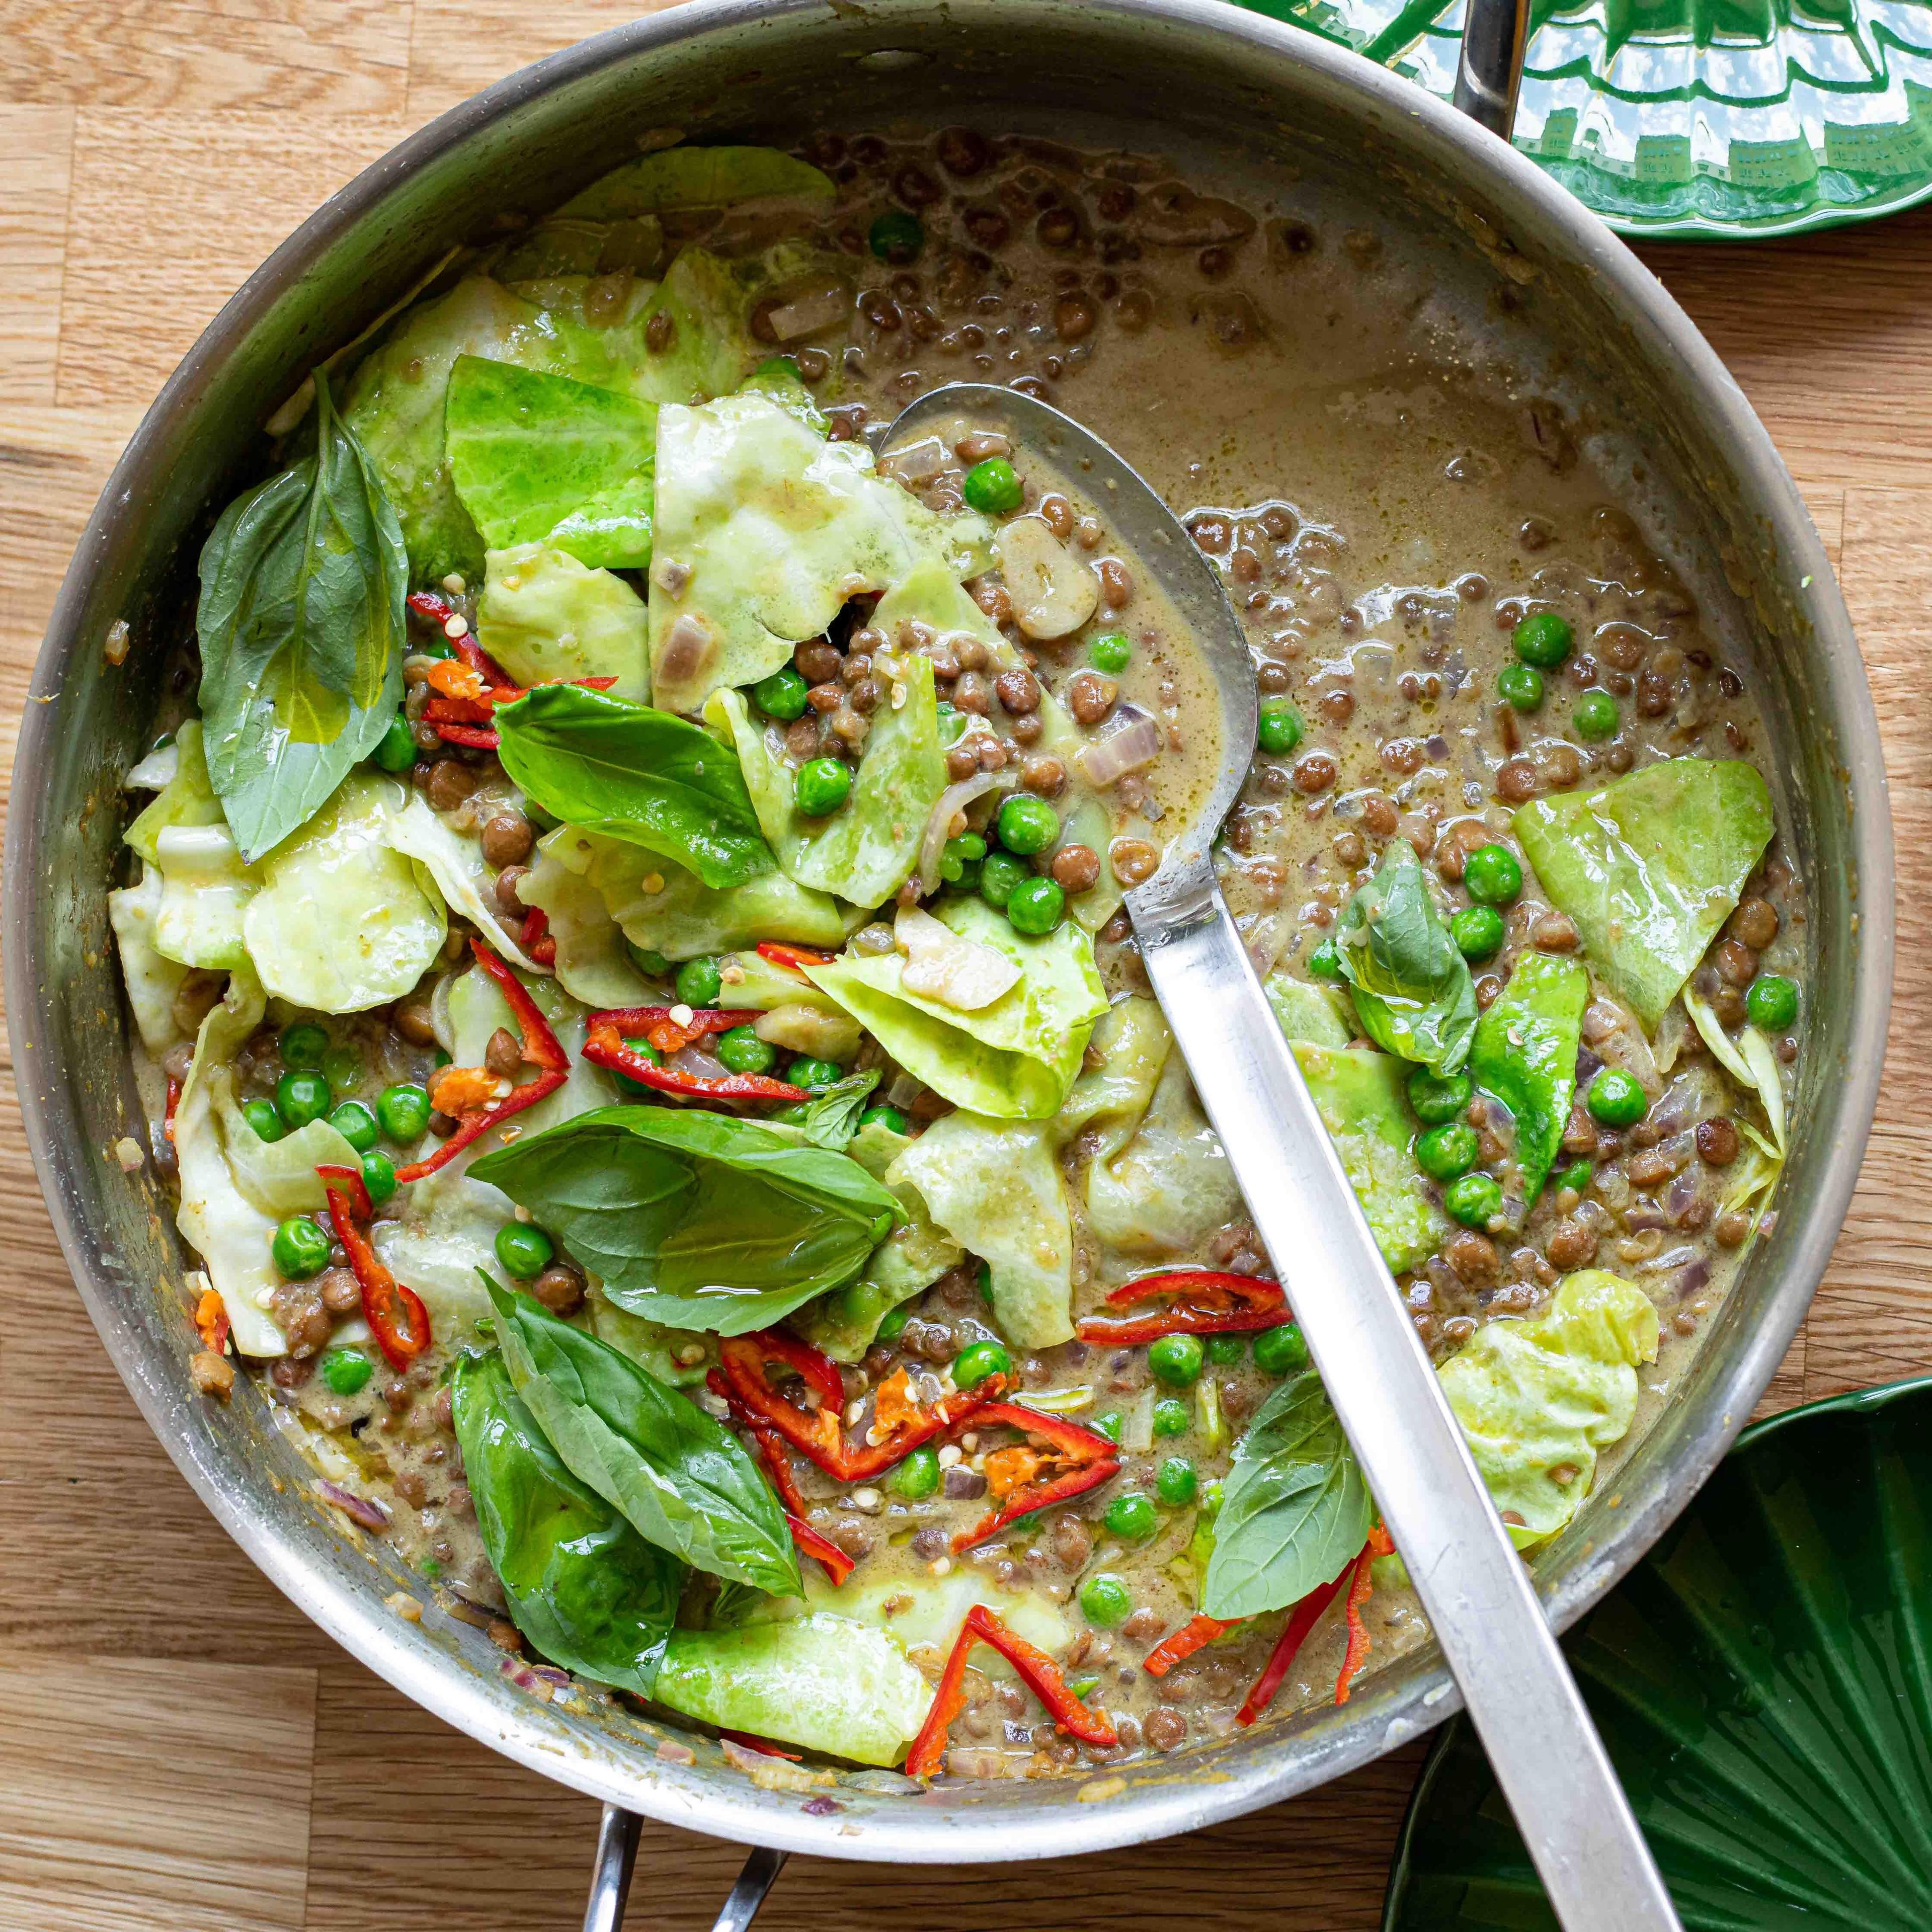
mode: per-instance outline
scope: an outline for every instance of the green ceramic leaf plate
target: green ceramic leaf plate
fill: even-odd
[[[1932,196],[1932,0],[1589,0],[1582,5],[1534,0],[1514,143],[1622,234],[1647,238],[1751,239],[1805,232],[1895,212]],[[1240,0],[1240,4],[1360,51],[1447,100],[1453,92],[1465,0]]]
[[[1932,1924],[1932,1377],[1810,1405],[1749,1430],[1682,1517],[1628,1579],[1565,1639],[1565,1651],[1689,1932],[1922,1932]],[[1556,1924],[1472,1728],[1460,1718],[1444,1732],[1418,1780],[1386,1895],[1383,1932],[1554,1932]]]

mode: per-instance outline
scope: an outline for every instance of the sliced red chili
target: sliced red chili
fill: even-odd
[[[794,1542],[802,1553],[812,1556],[825,1568],[836,1586],[842,1586],[856,1567],[854,1559],[794,1512],[787,1511],[786,1520]]]
[[[854,1481],[881,1474],[930,1438],[949,1430],[995,1399],[1004,1386],[1004,1378],[994,1376],[970,1390],[957,1392],[928,1408],[920,1408],[905,1400],[903,1370],[881,1388],[875,1407],[880,1441],[856,1447],[847,1442],[839,1422],[844,1384],[836,1364],[800,1340],[778,1330],[723,1339],[719,1346],[722,1371],[729,1384],[728,1396],[820,1467],[842,1481]],[[772,1389],[765,1375],[768,1364],[776,1364],[800,1376],[820,1399],[815,1411],[801,1407]]]
[[[762,1016],[762,1010],[729,1011],[716,1009],[685,1009],[689,1017],[681,1021],[674,1017],[676,1009],[663,1005],[600,1011],[590,1016],[591,1027],[614,1028],[621,1037],[643,1036],[658,1054],[669,1056],[698,1038],[754,1022]]]
[[[446,597],[435,591],[420,590],[410,593],[406,600],[410,609],[441,629],[456,613],[454,606]]]
[[[784,1750],[770,1741],[752,1734],[721,1727],[718,1732],[720,1738],[763,1755],[795,1762],[800,1761],[801,1754]]]
[[[1015,1634],[986,1606],[976,1604],[969,1610],[944,1669],[928,1716],[908,1752],[905,1767],[908,1775],[928,1778],[943,1765],[948,1728],[964,1706],[964,1676],[969,1654],[976,1642],[985,1642],[1002,1654],[1046,1708],[1059,1730],[1102,1748],[1111,1748],[1118,1740],[1106,1712],[1089,1708],[1067,1687],[1058,1668],[1046,1653]]]
[[[397,1370],[404,1370],[430,1345],[430,1320],[422,1302],[412,1290],[398,1282],[377,1257],[365,1231],[357,1225],[352,1199],[343,1186],[332,1184],[327,1187],[327,1199],[336,1236],[349,1252],[350,1264],[361,1288],[364,1316],[387,1358]]]
[[[167,1077],[164,1119],[164,1131],[165,1139],[171,1144],[174,1142],[176,1118],[183,1084],[172,1075]]]
[[[1253,1332],[1284,1324],[1292,1320],[1280,1284],[1231,1272],[1190,1269],[1168,1270],[1139,1277],[1111,1291],[1106,1299],[1112,1306],[1130,1306],[1162,1295],[1173,1298],[1166,1308],[1123,1320],[1099,1316],[1084,1319],[1077,1328],[1083,1341],[1102,1345],[1138,1346],[1173,1334],[1209,1334]]]
[[[812,1098],[807,1089],[760,1075],[736,1074],[719,1076],[698,1076],[657,1064],[626,1046],[620,1030],[602,1015],[592,1015],[581,1058],[659,1091],[694,1097],[797,1102]]]
[[[1338,1676],[1335,1699],[1337,1706],[1347,1702],[1354,1678],[1365,1664],[1370,1649],[1370,1638],[1360,1611],[1372,1591],[1372,1564],[1376,1556],[1393,1553],[1393,1544],[1384,1527],[1376,1525],[1352,1568],[1346,1609],[1348,1640],[1344,1659]]]
[[[781,942],[760,942],[755,949],[759,956],[770,962],[796,970],[808,965],[821,965],[830,963],[836,956],[823,951]]]
[[[1018,1519],[1090,1491],[1109,1480],[1120,1471],[1118,1448],[1109,1438],[1077,1424],[1019,1405],[995,1401],[980,1408],[972,1418],[975,1428],[1000,1424],[1016,1428],[1046,1446],[1044,1454],[1033,1448],[990,1450],[986,1459],[988,1481],[999,1504],[972,1528],[955,1534],[951,1545],[956,1553],[974,1547]]]
[[[422,712],[423,721],[435,724],[489,725],[493,720],[494,707],[485,697],[452,696],[445,694],[431,698],[424,703]]]
[[[548,914],[540,908],[532,908],[526,915],[520,942],[524,955],[539,966],[554,967],[556,952],[556,940],[549,934]]]
[[[1237,1714],[1238,1723],[1252,1725],[1270,1704],[1297,1653],[1317,1620],[1350,1579],[1352,1571],[1346,1568],[1337,1578],[1309,1593],[1294,1606],[1266,1664]]]
[[[1157,1678],[1234,1626],[1240,1619],[1222,1620],[1201,1613],[1195,1616],[1186,1626],[1168,1637],[1148,1654],[1144,1662],[1144,1670]]]
[[[835,1586],[842,1585],[855,1566],[854,1560],[803,1520],[806,1506],[790,1469],[784,1441],[777,1431],[739,1399],[723,1374],[716,1368],[707,1373],[706,1384],[727,1403],[734,1420],[752,1433],[769,1475],[784,1507],[788,1527],[800,1550],[820,1562],[831,1575]]]
[[[484,1133],[511,1117],[535,1105],[562,1086],[568,1077],[569,1059],[542,1011],[515,974],[480,939],[472,938],[470,944],[478,964],[495,982],[519,1024],[523,1059],[542,1070],[536,1077],[466,1118],[434,1154],[396,1170],[398,1182],[412,1182],[435,1172]]]
[[[199,1296],[192,1318],[206,1350],[218,1355],[224,1352],[232,1325],[224,1304],[218,1292],[211,1288]]]
[[[368,1193],[364,1175],[358,1168],[341,1165],[324,1165],[316,1168],[317,1174],[322,1179],[326,1190],[340,1190],[346,1195],[356,1218],[366,1222],[373,1217],[373,1203]]]
[[[494,751],[500,748],[500,735],[494,730],[466,724],[438,723],[435,727],[440,737],[445,742],[472,748]]]

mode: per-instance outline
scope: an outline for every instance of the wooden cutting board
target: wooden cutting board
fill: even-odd
[[[296,1613],[208,1518],[152,1438],[100,1348],[55,1245],[22,1142],[8,1061],[0,1129],[0,1932],[251,1931],[308,1927],[317,1932],[547,1932],[580,1923],[596,1808],[458,1735],[398,1696]],[[640,11],[627,0],[0,0],[0,772],[8,772],[31,668],[60,576],[110,466],[160,382],[232,289],[323,197],[430,117],[513,68]],[[1919,888],[1932,880],[1932,210],[1787,245],[1655,250],[1648,257],[1739,377],[1796,473],[1842,576],[1879,704],[1898,837],[1900,942],[1891,1055],[1879,1124],[1832,1271],[1766,1402],[1768,1409],[1932,1367],[1932,963]],[[1419,1744],[1310,1797],[1180,1840],[1070,1862],[918,1870],[794,1860],[760,1923],[776,1932],[1157,1925],[1342,1932],[1372,1928]],[[740,1862],[732,1847],[653,1826],[645,1831],[632,1922],[665,1932],[709,1927]]]

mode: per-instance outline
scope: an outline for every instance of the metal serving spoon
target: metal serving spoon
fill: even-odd
[[[902,412],[880,442],[888,449],[960,418],[1042,457],[1091,500],[1110,532],[1168,596],[1216,680],[1222,711],[1223,756],[1198,817],[1171,837],[1158,871],[1125,898],[1150,980],[1304,1333],[1316,1366],[1408,1571],[1556,1911],[1568,1932],[1658,1932],[1678,1926],[1670,1900],[1507,1531],[1489,1498],[1216,882],[1210,848],[1242,787],[1256,741],[1258,701],[1255,663],[1221,580],[1159,496],[1116,452],[1069,417],[1024,392],[964,382],[933,390]]]

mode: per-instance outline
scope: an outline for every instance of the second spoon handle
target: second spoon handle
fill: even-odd
[[[1424,1608],[1566,1932],[1677,1932],[1673,1907],[1517,1553],[1490,1501],[1204,858],[1199,859],[1154,903],[1130,900],[1150,979],[1305,1334],[1313,1358]]]

